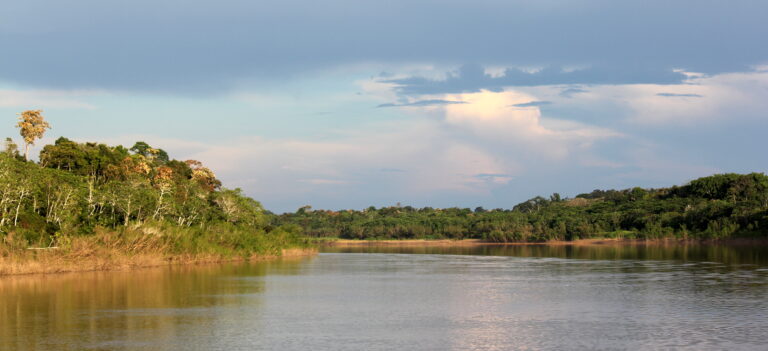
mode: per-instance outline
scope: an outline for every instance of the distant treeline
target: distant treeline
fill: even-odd
[[[242,195],[240,190],[223,188],[213,172],[195,160],[182,161],[170,159],[166,152],[139,141],[130,148],[94,143],[78,143],[62,137],[42,149],[38,164],[27,160],[10,138],[6,140],[4,152],[0,153],[0,246],[22,249],[28,246],[50,246],[61,245],[74,237],[91,235],[95,233],[112,232],[116,237],[108,240],[118,240],[124,231],[151,233],[162,240],[156,242],[166,251],[173,253],[206,253],[247,255],[259,253],[273,253],[295,241],[295,233],[270,226],[270,219],[259,202]]]
[[[452,208],[447,209],[402,207],[369,208],[361,211],[351,210],[336,211],[314,210],[307,206],[296,211],[275,217],[275,225],[294,224],[303,227],[306,235],[313,237],[335,237],[351,239],[474,238],[500,242],[522,241],[531,242],[596,238],[703,238],[768,237],[768,176],[761,173],[745,174],[721,174],[697,179],[684,186],[656,189],[597,190],[570,198],[562,198],[556,193],[548,198],[536,197],[516,205],[512,209]]]

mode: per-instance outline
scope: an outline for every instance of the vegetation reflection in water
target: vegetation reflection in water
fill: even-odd
[[[667,260],[690,261],[707,261],[728,264],[745,264],[768,265],[768,245],[723,245],[692,243],[688,244],[679,244],[675,243],[663,244],[653,244],[609,244],[587,245],[552,245],[542,244],[508,245],[450,246],[426,246],[366,245],[322,248],[322,252],[351,253],[387,253],[410,254],[440,254],[463,255],[506,256],[527,257],[545,257],[569,259],[608,260]]]
[[[536,349],[612,348],[751,349],[768,335],[768,264],[765,247],[698,245],[495,245],[471,247],[377,247],[325,248],[318,257],[265,262],[173,267],[122,272],[85,273],[47,276],[19,276],[0,278],[0,350],[130,350],[375,349]]]
[[[80,349],[82,345],[92,345],[96,348],[115,349],[118,345],[105,345],[112,339],[127,341],[119,347],[140,348],[143,342],[151,342],[154,348],[168,349],[176,347],[177,328],[187,324],[208,325],[218,318],[223,306],[237,308],[246,302],[249,306],[259,305],[258,294],[264,290],[263,281],[253,280],[222,279],[222,277],[256,277],[271,274],[299,274],[301,262],[308,258],[285,258],[277,261],[249,263],[241,262],[219,264],[163,267],[124,272],[93,272],[53,275],[9,276],[0,278],[0,350],[19,350]]]

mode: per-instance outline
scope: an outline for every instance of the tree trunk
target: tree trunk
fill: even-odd
[[[25,189],[23,188],[22,187],[17,205],[14,221],[14,226],[17,226],[18,224],[18,219],[22,202],[25,195]]]

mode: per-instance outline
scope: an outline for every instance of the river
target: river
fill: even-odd
[[[502,246],[409,248],[400,247],[325,248],[318,256],[263,262],[167,267],[121,272],[98,272],[40,276],[0,277],[0,350],[491,350],[636,349],[745,350],[764,349],[768,340],[768,247],[699,245],[561,246],[534,245],[530,246]]]

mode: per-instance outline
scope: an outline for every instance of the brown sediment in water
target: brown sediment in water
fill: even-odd
[[[118,250],[106,248],[100,248],[92,251],[76,250],[61,251],[56,249],[32,250],[0,257],[0,277],[14,275],[41,274],[52,274],[76,272],[101,271],[117,271],[174,265],[192,265],[212,263],[247,261],[259,261],[283,258],[291,258],[315,255],[317,252],[317,248],[290,248],[281,250],[281,255],[256,255],[248,257],[207,254],[170,254],[159,252],[151,252],[135,254],[127,254]]]

